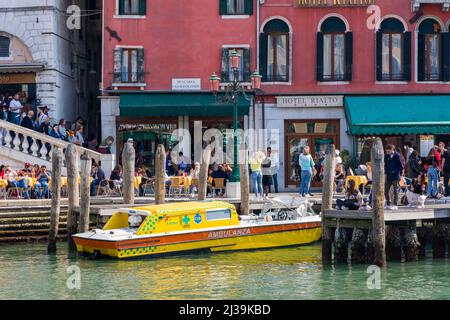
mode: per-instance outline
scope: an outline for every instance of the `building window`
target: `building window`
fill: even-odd
[[[381,23],[380,28],[377,32],[377,81],[409,81],[411,77],[411,32],[405,32],[403,24],[397,19],[393,18],[388,18]]]
[[[318,68],[318,81],[351,81],[352,65],[352,32],[347,32],[345,23],[340,19],[336,17],[331,17],[322,22],[321,30],[318,34],[317,60]]]
[[[146,15],[146,0],[118,0],[119,2],[119,15]]]
[[[252,15],[253,13],[253,0],[220,0],[219,5],[220,9],[219,11],[220,15]]]
[[[119,83],[144,83],[144,49],[140,48],[116,48],[114,56],[114,82]]]
[[[0,36],[0,58],[9,58],[10,56],[10,45],[11,41],[9,37],[4,36]]]
[[[275,19],[267,23],[261,35],[260,33],[260,71],[262,75],[262,80],[272,82],[274,81],[279,82],[288,82],[289,80],[289,34],[289,27],[283,20]]]
[[[449,53],[449,49],[448,33],[442,33],[440,25],[435,19],[426,19],[419,25],[418,44],[418,81],[449,81],[449,65],[448,61]]]
[[[230,58],[231,52],[235,49],[241,57],[240,61],[240,65],[238,71],[238,81],[245,82],[250,82],[250,48],[222,48],[222,76],[221,78],[223,82],[229,82],[233,81],[233,71],[230,62]]]

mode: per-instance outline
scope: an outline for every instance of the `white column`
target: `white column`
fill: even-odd
[[[106,139],[107,137],[112,136],[116,142],[111,145],[111,153],[116,154],[117,152],[117,138],[116,121],[116,117],[120,115],[120,96],[100,96],[101,102],[101,109],[102,131],[102,141]]]
[[[191,158],[192,154],[191,153],[191,142],[192,137],[190,136],[185,136],[183,140],[183,143],[184,155],[190,159],[191,159],[191,160],[193,164],[193,158],[192,160]],[[189,116],[184,116],[184,122],[183,127],[186,131],[186,133],[189,132]]]

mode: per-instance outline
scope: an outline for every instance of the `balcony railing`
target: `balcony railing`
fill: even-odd
[[[266,80],[268,82],[287,82],[288,80],[288,76],[286,75],[267,75]]]
[[[324,82],[331,81],[329,82],[338,81],[346,81],[346,77],[345,74],[340,74],[328,75],[324,74],[323,76],[323,80]]]

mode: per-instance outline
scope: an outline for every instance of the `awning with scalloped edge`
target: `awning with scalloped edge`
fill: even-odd
[[[357,136],[361,136],[421,134],[450,134],[450,95],[442,95],[422,96],[361,96],[345,97],[344,102],[346,116],[350,134]]]

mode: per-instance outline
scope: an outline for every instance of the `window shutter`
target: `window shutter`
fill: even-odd
[[[353,36],[352,32],[347,32],[345,35],[345,49],[346,69],[346,81],[352,81],[353,59]]]
[[[10,38],[4,36],[0,36],[0,57],[9,57],[10,55],[10,42],[11,44]]]
[[[253,15],[253,0],[245,0],[245,14],[248,15]]]
[[[418,81],[424,81],[425,79],[425,35],[423,34],[419,34],[418,37]]]
[[[244,82],[250,82],[251,66],[251,60],[250,49],[244,49],[243,53],[244,65],[243,63],[244,68],[243,75]]]
[[[382,68],[382,33],[381,31],[377,31],[376,34],[376,77],[377,81],[383,81]]]
[[[450,33],[448,32],[444,32],[441,34],[442,36],[442,81],[450,81]]]
[[[146,15],[147,7],[146,9],[146,4],[147,0],[138,0],[140,1],[139,4],[139,14],[142,15]]]
[[[323,81],[323,71],[324,67],[323,63],[324,57],[323,52],[324,48],[324,40],[323,33],[318,31],[317,36],[317,81]]]
[[[118,83],[122,82],[121,72],[122,70],[122,48],[115,48],[114,51],[114,82]]]
[[[219,14],[222,15],[226,15],[228,14],[227,5],[227,0],[219,0]]]
[[[119,15],[123,15],[124,13],[124,0],[119,0],[118,3],[119,3],[119,7],[118,9]]]
[[[260,39],[259,58],[260,70],[259,70],[262,77],[262,81],[265,82],[267,81],[267,69],[268,39],[268,34],[264,33],[260,33]]]
[[[144,83],[145,81],[145,67],[144,50],[143,48],[138,50],[137,62],[138,64],[137,69],[138,67],[138,73],[137,78],[139,83]]]
[[[229,73],[229,49],[227,48],[223,48],[222,51],[222,66],[221,70],[222,70],[221,74],[221,78],[222,82],[227,82],[231,81],[231,76]]]
[[[403,36],[403,57],[404,69],[403,80],[406,81],[411,81],[411,32],[405,32]]]

